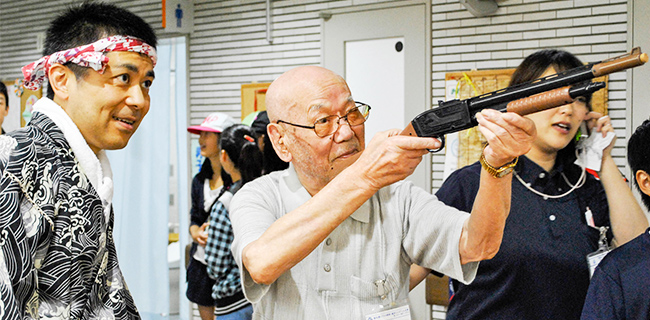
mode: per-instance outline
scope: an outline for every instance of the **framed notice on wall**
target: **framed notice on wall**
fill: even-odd
[[[8,102],[9,110],[7,115],[4,119],[2,126],[6,131],[12,131],[21,127],[23,127],[28,123],[31,118],[32,108],[35,102],[42,97],[42,90],[33,91],[25,89],[16,81],[3,81],[7,88],[8,96]]]
[[[21,127],[24,127],[31,119],[33,110],[33,106],[42,96],[42,88],[35,91],[24,89],[20,98],[21,100],[21,115],[20,119],[21,123]]]
[[[242,120],[248,115],[253,112],[266,110],[265,98],[267,89],[271,83],[251,83],[247,84],[241,84],[241,118]]]
[[[13,81],[3,81],[7,89],[8,98],[7,105],[9,107],[8,112],[4,119],[2,123],[2,128],[6,131],[12,131],[20,127],[20,98],[16,95],[15,88],[16,88]]]

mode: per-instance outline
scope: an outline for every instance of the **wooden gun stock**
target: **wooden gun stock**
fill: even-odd
[[[645,53],[641,53],[640,47],[635,47],[637,48],[633,48],[631,52],[625,55],[602,61],[602,62],[593,65],[592,70],[594,77],[597,77],[609,74],[615,72],[639,66],[645,64],[648,60],[648,55]]]

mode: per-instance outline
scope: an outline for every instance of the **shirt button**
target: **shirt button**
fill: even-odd
[[[326,244],[327,246],[331,245],[332,241],[331,238],[327,238],[329,239],[326,239]]]
[[[325,272],[330,272],[331,270],[331,268],[329,264],[326,264],[324,267]]]
[[[556,220],[556,216],[554,215],[550,215],[549,218],[550,221],[555,221]]]
[[[543,178],[547,175],[543,172],[539,174],[539,178]]]

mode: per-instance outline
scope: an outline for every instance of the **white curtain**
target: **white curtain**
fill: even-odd
[[[181,75],[182,83],[174,83],[179,76],[175,72],[176,46],[172,46],[170,40],[163,40],[158,47],[158,62],[155,68],[156,78],[150,92],[151,104],[149,112],[125,149],[108,152],[114,175],[114,197],[115,223],[114,234],[120,265],[136,304],[143,319],[168,319],[170,311],[170,287],[168,253],[170,188],[170,139],[182,142],[182,146],[176,146],[179,154],[177,162],[180,168],[187,168],[187,156],[183,157],[179,153],[186,153],[187,135],[181,135],[177,127],[185,133],[186,121],[185,75]],[[182,196],[179,200],[180,217],[187,217],[187,192],[178,192]],[[178,190],[187,190],[187,174],[180,170]],[[181,281],[182,290],[174,294],[184,295],[184,267],[181,262]],[[182,69],[185,70],[185,45],[182,50]],[[176,93],[169,88],[178,88],[182,95]],[[181,224],[180,229],[187,229],[187,223]],[[180,240],[188,235],[181,232]],[[181,108],[176,102],[180,99]],[[180,315],[188,314],[187,310]]]

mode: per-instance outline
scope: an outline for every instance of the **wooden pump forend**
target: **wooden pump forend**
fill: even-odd
[[[583,86],[565,87],[556,89],[528,97],[516,100],[507,104],[506,112],[514,112],[522,116],[544,110],[572,103],[578,97],[590,94],[603,88],[607,85],[603,82],[593,82]]]

